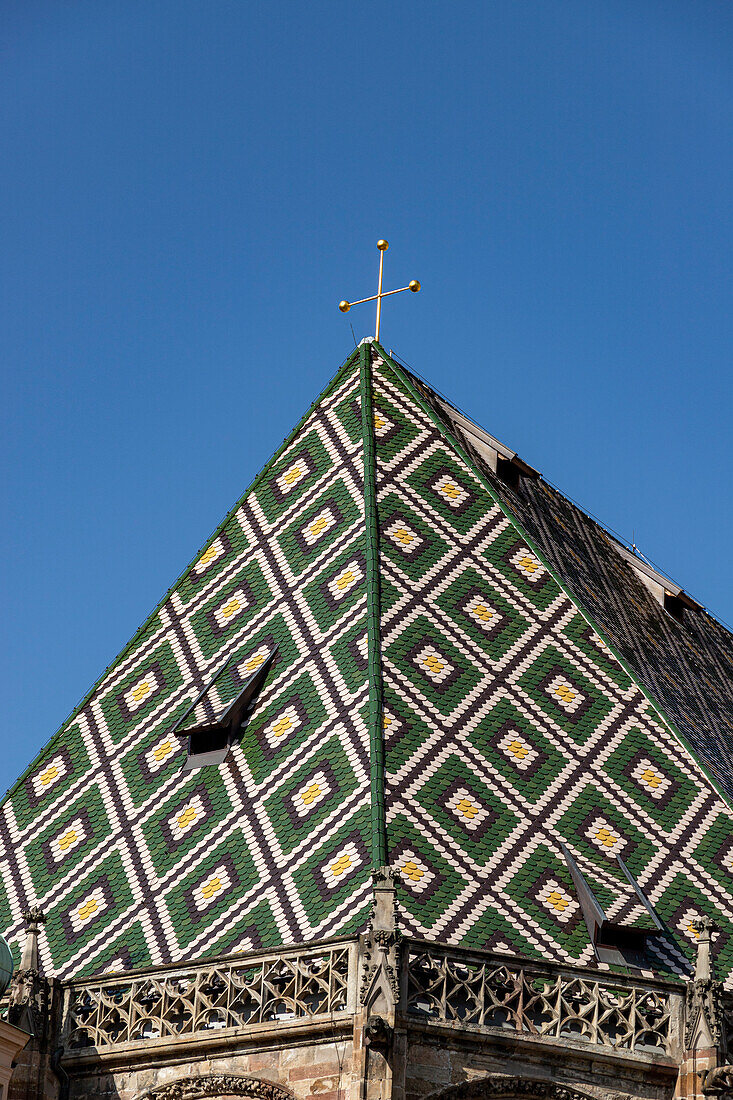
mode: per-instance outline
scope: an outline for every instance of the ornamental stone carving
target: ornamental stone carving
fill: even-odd
[[[725,1097],[730,1096],[733,1091],[733,1066],[729,1065],[723,1065],[707,1070],[701,1075],[702,1083],[702,1091],[704,1095],[709,1096]]]
[[[693,922],[692,926],[698,937],[694,979],[686,986],[685,1046],[688,1050],[715,1046],[718,1050],[721,1058],[725,1056],[723,1026],[722,982],[715,981],[712,962],[712,935],[717,929],[713,921],[707,915]]]
[[[688,1050],[698,1046],[720,1046],[722,1038],[722,983],[709,979],[695,979],[686,986],[686,1005],[685,1046]],[[703,1030],[707,1029],[708,1036],[702,1036]]]
[[[364,1029],[364,1033],[365,1041],[368,1046],[379,1047],[388,1047],[391,1042],[393,1034],[393,1030],[384,1018],[372,1013],[369,1017]]]
[[[491,1100],[491,1098],[504,1098],[515,1097],[520,1100],[591,1100],[590,1096],[585,1092],[549,1081],[518,1077],[504,1077],[495,1075],[472,1080],[431,1093],[425,1100]]]
[[[202,1076],[182,1078],[176,1081],[165,1083],[141,1093],[136,1100],[198,1100],[205,1097],[238,1096],[251,1097],[257,1100],[293,1100],[293,1092],[271,1082],[249,1077],[224,1074],[211,1074]]]
[[[46,919],[40,908],[34,907],[22,914],[26,927],[26,938],[19,967],[13,975],[9,993],[8,1022],[33,1035],[43,1034],[47,1022],[49,998],[49,984],[43,974],[39,961],[38,938],[40,930]]]
[[[173,1036],[210,1034],[223,1029],[277,1023],[282,1020],[327,1017],[332,1019],[346,1012],[348,998],[350,945],[341,943],[307,951],[282,951],[249,956],[234,956],[217,964],[199,963],[168,971],[115,975],[71,984],[66,992],[62,1041],[68,1052],[82,1051],[93,1046],[102,1052],[125,1042],[166,1042]]]
[[[520,965],[435,945],[429,949],[414,945],[407,952],[408,985],[405,1012],[425,1020],[471,1028],[521,1032],[535,1036],[587,1042],[620,1050],[668,1053],[671,1037],[671,992],[608,979],[596,980],[587,975],[568,976],[558,973],[554,968],[527,963]]]
[[[362,940],[362,965],[359,989],[359,1001],[368,1013],[383,1017],[393,1012],[400,996],[400,950],[401,934],[397,927],[397,919],[395,893],[395,875],[392,869],[386,867],[372,873],[374,897],[372,916],[366,933]]]

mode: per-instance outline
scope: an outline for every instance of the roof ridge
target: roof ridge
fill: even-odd
[[[377,505],[376,462],[372,377],[372,342],[360,344],[360,392],[363,456],[363,481],[367,616],[369,727],[371,852],[373,869],[378,869],[388,863],[385,790],[385,757],[383,715],[383,685],[381,660],[380,580],[379,521]]]
[[[151,621],[165,605],[171,595],[179,585],[200,555],[204,547],[217,537],[246,499],[256,488],[268,470],[297,435],[314,409],[323,401],[338,384],[340,379],[359,357],[359,348],[355,348],[341,364],[331,379],[309,406],[290,432],[266,461],[246,488],[213,531],[197,550],[180,573],[166,591],[161,599],[149,613],[124,646],[101,672],[90,688],[72,709],[57,729],[39,750],[22,773],[0,798],[0,806],[10,797],[55,744],[57,740],[75,717],[91,699],[110,671],[132,649]]]

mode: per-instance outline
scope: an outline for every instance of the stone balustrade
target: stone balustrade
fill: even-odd
[[[181,1036],[205,1036],[219,1031],[302,1020],[346,1022],[358,1009],[360,955],[358,939],[333,941],[304,948],[236,956],[184,966],[152,969],[70,982],[64,988],[61,1040],[68,1060],[92,1048],[101,1051],[133,1042],[157,1045]],[[458,1030],[521,1033],[528,1037],[594,1045],[622,1053],[673,1055],[678,1052],[684,1020],[684,988],[679,984],[514,959],[404,939],[401,944],[399,1013],[406,1025],[451,1027]]]
[[[237,956],[224,960],[117,975],[69,983],[65,993],[62,1040],[69,1054],[92,1047],[98,1050],[136,1041],[164,1042],[174,1037],[308,1018],[332,1018],[354,1010],[349,995],[349,978],[356,965],[356,942],[339,942],[297,950],[285,950],[259,955]]]
[[[495,1029],[598,1045],[621,1051],[672,1053],[679,1042],[684,1001],[682,989],[644,979],[569,970],[542,963],[523,963],[453,949],[412,944],[408,949],[406,1015],[463,1029]]]

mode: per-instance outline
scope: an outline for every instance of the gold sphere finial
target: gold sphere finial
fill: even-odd
[[[377,243],[378,250],[383,251],[387,250],[389,247],[389,242],[381,238]]]
[[[349,302],[343,299],[339,304],[339,310],[344,313],[349,311],[351,307]]]
[[[408,283],[409,289],[413,292],[419,292],[421,288],[421,283],[417,280],[411,280],[409,284]]]

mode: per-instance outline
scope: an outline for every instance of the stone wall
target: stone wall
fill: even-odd
[[[500,1036],[466,1036],[419,1033],[398,1029],[392,1050],[385,1057],[381,1051],[368,1050],[363,1076],[359,1058],[360,1050],[349,1035],[309,1039],[288,1035],[285,1027],[279,1040],[266,1048],[232,1040],[227,1048],[207,1053],[203,1048],[167,1057],[140,1051],[110,1060],[92,1060],[71,1067],[69,1100],[142,1100],[145,1094],[176,1082],[233,1076],[253,1078],[264,1085],[273,1084],[299,1100],[314,1096],[321,1100],[355,1100],[367,1095],[388,1097],[390,1081],[395,1099],[404,1088],[404,1100],[419,1100],[455,1085],[462,1086],[495,1075],[554,1082],[602,1100],[673,1100],[678,1066],[670,1059],[579,1049],[561,1041],[553,1044]],[[280,1096],[264,1093],[264,1100],[285,1100]]]
[[[345,1100],[352,1069],[352,1045],[350,1039],[324,1040],[296,1045],[286,1041],[268,1049],[247,1049],[233,1041],[229,1050],[221,1050],[206,1057],[206,1051],[190,1052],[188,1057],[152,1060],[144,1054],[113,1065],[101,1063],[75,1067],[70,1076],[69,1100],[85,1100],[98,1097],[102,1100],[137,1100],[148,1092],[172,1083],[190,1079],[201,1081],[206,1078],[247,1077],[278,1086],[297,1099],[316,1096],[321,1100]],[[277,1095],[264,1092],[265,1100],[278,1100]]]
[[[405,1100],[418,1100],[457,1085],[465,1085],[496,1074],[524,1079],[553,1082],[605,1100],[632,1097],[642,1100],[672,1100],[679,1070],[672,1058],[625,1054],[586,1048],[560,1040],[543,1042],[516,1036],[459,1036],[454,1032],[449,1035],[425,1031],[421,1034],[412,1030],[406,1034]]]

